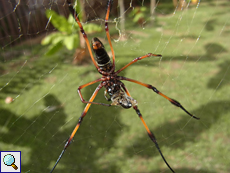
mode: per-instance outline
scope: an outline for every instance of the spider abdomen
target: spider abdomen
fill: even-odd
[[[110,70],[112,66],[112,64],[110,58],[105,49],[104,46],[100,40],[96,37],[94,37],[91,42],[92,44],[92,48],[95,54],[95,59],[100,69],[101,69],[106,72],[110,71]]]

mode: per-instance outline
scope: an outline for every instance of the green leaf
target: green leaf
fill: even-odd
[[[46,52],[46,56],[47,54],[48,56],[52,55],[61,49],[63,46],[62,42],[61,41],[56,44],[52,44],[47,48],[50,49]]]
[[[56,32],[54,33],[52,33],[48,35],[44,38],[42,39],[41,44],[43,45],[52,44],[57,37],[59,37],[60,33]]]
[[[65,40],[66,34],[63,34],[59,32],[57,32],[56,35],[57,36],[52,39],[52,44],[56,44],[62,41],[63,43],[64,38]]]
[[[68,50],[71,50],[77,47],[79,42],[79,38],[78,35],[74,34],[73,35],[65,36],[65,37],[63,41],[64,46],[65,45]]]
[[[69,24],[71,24],[72,29],[71,27],[72,30],[72,33],[76,33],[79,29],[78,30],[79,27],[73,16],[70,14],[67,20]]]
[[[71,50],[79,46],[79,35],[78,37],[79,31],[79,27],[77,23],[72,15],[69,15],[68,19],[67,19],[63,16],[59,15],[54,11],[50,10],[46,10],[46,15],[48,19],[49,17],[50,22],[61,32],[56,32],[51,34],[47,36],[42,40],[41,44],[44,45],[50,44],[51,45],[47,48],[49,49],[46,55],[51,55],[57,52],[60,48],[64,46],[69,50]],[[84,25],[84,29],[87,33],[98,32],[102,30],[102,28],[98,25],[89,23]],[[79,12],[80,10],[81,12],[79,3],[76,7]],[[77,17],[81,18],[81,15]]]
[[[46,15],[48,19],[49,19],[56,29],[57,29],[62,32],[65,32],[70,34],[72,31],[72,26],[67,20],[64,16],[59,15],[54,11],[49,9],[47,10],[46,11]]]
[[[42,39],[41,44],[44,45],[50,44],[52,41],[54,34],[49,34],[51,35],[48,35],[44,38]]]
[[[140,11],[143,12],[147,11],[147,8],[145,6],[141,6],[143,7],[140,7]]]

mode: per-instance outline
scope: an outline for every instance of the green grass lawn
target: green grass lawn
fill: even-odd
[[[127,41],[112,42],[115,50],[117,70],[135,58],[151,52],[164,55],[160,58],[153,57],[137,62],[121,73],[121,75],[151,84],[167,95],[179,101],[187,110],[201,119],[197,120],[191,118],[184,112],[150,90],[136,84],[124,81],[133,98],[137,100],[139,108],[148,126],[157,138],[160,147],[167,161],[177,173],[197,172],[202,173],[230,173],[230,120],[228,116],[230,116],[230,64],[229,55],[230,39],[229,1],[212,1],[212,3],[201,2],[198,8],[190,5],[188,9],[174,14],[159,15],[155,26],[148,25],[144,28],[127,24]],[[46,48],[39,45],[13,47],[6,50],[2,50],[1,55],[6,59],[0,63],[1,72],[0,81],[0,149],[4,151],[14,150],[22,152],[22,172],[49,172],[61,152],[66,141],[76,124],[85,106],[80,100],[77,91],[77,87],[100,77],[92,63],[87,65],[75,66],[71,64],[74,51],[70,52],[63,50],[53,56],[44,56]],[[76,172],[89,173],[114,172],[147,173],[170,172],[154,145],[149,139],[144,127],[133,109],[123,109],[119,107],[105,107],[98,105],[92,105],[73,141],[56,168],[55,172]],[[82,90],[85,100],[89,99],[97,85],[92,85]],[[95,101],[107,103],[103,95],[103,91],[100,91]],[[4,100],[9,95],[16,100],[10,104],[5,104]],[[108,42],[104,42],[108,51],[109,49]],[[111,31],[115,32],[112,24]],[[89,35],[90,38],[96,35]]]

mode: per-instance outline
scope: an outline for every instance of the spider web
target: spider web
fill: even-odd
[[[190,112],[201,119],[198,121],[190,117],[183,111],[173,106],[164,98],[141,86],[126,81],[125,84],[133,98],[137,100],[139,108],[147,124],[156,137],[163,154],[170,165],[177,172],[183,172],[226,173],[230,171],[229,167],[230,161],[228,154],[230,150],[229,140],[230,134],[228,129],[230,110],[229,88],[230,80],[229,40],[230,32],[229,8],[230,4],[228,0],[198,1],[189,1],[174,8],[172,1],[160,0],[156,1],[155,14],[152,19],[149,12],[150,2],[146,0],[138,1],[131,0],[125,2],[125,12],[120,15],[118,2],[114,1],[112,13],[109,22],[109,27],[116,56],[116,69],[120,68],[137,57],[150,53],[163,54],[162,58],[148,58],[134,64],[121,73],[122,76],[132,78],[152,85],[168,96],[177,100]],[[64,1],[42,0],[15,1],[8,0],[6,4],[8,8],[0,7],[1,36],[0,69],[0,132],[1,138],[0,145],[2,151],[22,151],[22,172],[50,172],[64,146],[65,142],[74,128],[85,106],[80,100],[77,91],[77,87],[100,77],[92,63],[85,63],[81,65],[73,65],[73,56],[76,51],[63,48],[51,56],[45,55],[49,46],[41,46],[41,39],[56,31],[49,19],[44,23],[40,22],[46,9],[53,9],[60,15],[68,16],[68,9]],[[154,144],[150,141],[142,124],[135,112],[131,109],[127,110],[119,107],[105,107],[98,105],[92,105],[73,140],[54,172],[170,172],[160,156]],[[84,24],[97,23],[103,30],[106,4],[99,1],[82,1],[87,6]],[[99,37],[110,54],[110,48],[104,31],[87,35],[90,39],[95,36]],[[92,85],[82,90],[85,100],[89,99],[97,85]],[[101,90],[96,98],[97,102],[107,103]],[[143,13],[146,15],[137,22],[133,21],[134,17]],[[16,31],[11,31],[11,21],[18,24]],[[121,29],[124,14],[126,16],[125,25],[125,31]],[[133,15],[135,8],[140,10]],[[17,12],[20,8],[25,9],[20,11],[21,15]]]

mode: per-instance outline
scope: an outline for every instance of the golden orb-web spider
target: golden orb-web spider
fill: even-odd
[[[80,22],[78,16],[76,12],[71,4],[70,0],[67,0],[69,7],[70,12],[72,13],[75,19],[86,42],[89,53],[94,64],[98,71],[102,76],[102,77],[98,79],[83,85],[78,88],[79,95],[82,102],[87,104],[84,110],[81,115],[77,124],[64,146],[64,148],[51,171],[52,173],[55,168],[63,155],[65,151],[71,143],[74,137],[91,105],[91,104],[95,104],[107,106],[116,105],[121,106],[124,108],[129,108],[133,107],[143,124],[150,138],[154,143],[162,158],[170,170],[174,173],[174,171],[167,162],[162,153],[159,147],[155,137],[148,127],[143,118],[137,106],[137,101],[133,99],[124,84],[121,80],[132,82],[143,86],[154,91],[156,93],[162,96],[176,106],[179,107],[189,115],[195,119],[199,119],[190,113],[177,101],[165,95],[155,88],[154,86],[140,82],[136,80],[128,78],[122,76],[118,76],[119,73],[134,63],[145,58],[153,56],[160,57],[162,55],[149,53],[149,54],[136,58],[132,61],[117,71],[115,73],[115,56],[111,41],[109,32],[108,23],[109,16],[111,9],[111,7],[113,0],[108,0],[106,15],[105,20],[105,30],[106,34],[112,53],[112,57],[113,61],[111,62],[109,57],[103,45],[100,40],[96,37],[92,39],[92,48],[95,55],[95,59],[91,50],[89,41],[81,23]],[[81,89],[98,82],[100,83],[92,95],[89,101],[85,101],[81,93]],[[107,100],[112,102],[111,104],[99,103],[93,101],[99,91],[99,90],[104,87],[105,91],[104,95]]]

